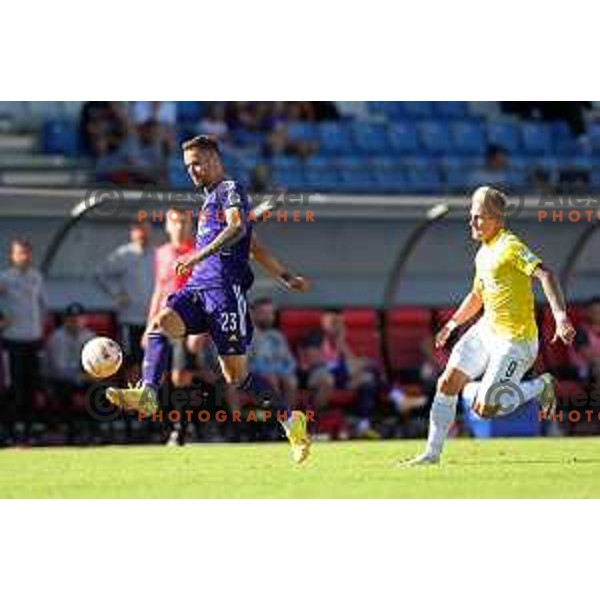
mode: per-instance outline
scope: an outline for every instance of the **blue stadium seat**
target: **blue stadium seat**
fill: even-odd
[[[550,154],[552,150],[552,140],[550,132],[550,128],[546,124],[533,122],[522,123],[521,130],[524,151],[530,154],[540,155],[545,154]]]
[[[380,193],[399,193],[407,190],[407,185],[405,173],[401,163],[395,159],[387,157],[372,158],[369,162],[373,178],[373,191]]]
[[[400,104],[404,113],[409,116],[415,118],[431,118],[433,115],[433,103],[429,101],[404,101],[400,103]]]
[[[591,173],[591,184],[595,187],[600,188],[600,168],[595,168]]]
[[[600,123],[593,123],[588,126],[587,132],[590,142],[592,149],[596,154],[600,153]]]
[[[303,170],[300,168],[281,168],[273,167],[271,174],[272,183],[276,186],[284,187],[293,191],[303,191],[305,188],[305,180],[303,174]]]
[[[236,145],[241,146],[247,148],[253,148],[257,149],[263,145],[264,141],[264,134],[261,132],[257,132],[251,131],[244,129],[236,129],[233,133],[233,137],[235,141]]]
[[[421,143],[428,153],[435,155],[449,153],[452,149],[452,142],[450,136],[450,131],[446,122],[440,121],[423,121],[417,125]]]
[[[407,190],[414,193],[433,193],[440,192],[443,186],[440,169],[437,162],[426,157],[414,156],[403,161],[404,166],[404,170],[406,174]]]
[[[485,140],[482,127],[480,123],[472,121],[453,122],[450,127],[452,137],[456,150],[463,155],[472,155],[483,154],[485,149]]]
[[[434,112],[437,116],[450,119],[462,119],[468,116],[468,103],[464,101],[436,101],[432,103]]]
[[[334,169],[337,162],[337,160],[335,157],[326,156],[322,155],[314,155],[304,159],[304,167],[311,169]]]
[[[354,123],[350,125],[351,129],[351,133],[355,147],[363,154],[371,154],[376,153],[383,154],[388,151],[388,147],[387,130],[384,124],[376,123]]]
[[[319,131],[320,145],[320,149],[323,153],[330,154],[352,154],[353,146],[348,126],[344,123],[332,122],[325,122],[320,124]]]
[[[296,169],[298,170],[302,168],[302,161],[298,158],[293,156],[283,155],[276,155],[271,158],[271,167],[277,169]]]
[[[397,101],[372,101],[368,103],[371,114],[383,116],[388,120],[395,121],[406,117],[405,112],[404,114],[402,103]]]
[[[390,147],[396,154],[409,154],[417,152],[419,149],[419,144],[416,127],[412,122],[403,121],[391,124],[388,128],[388,138]]]
[[[287,129],[288,139],[292,141],[317,141],[319,136],[318,130],[315,124],[307,122],[297,121],[288,124]]]
[[[447,188],[452,191],[463,191],[471,186],[471,173],[478,165],[474,165],[472,161],[466,160],[462,157],[458,156],[449,156],[441,158],[441,166],[444,180]]]
[[[591,171],[593,167],[593,162],[591,157],[587,155],[580,154],[574,155],[562,160],[561,167],[565,167],[569,169],[574,169],[582,171]]]
[[[41,140],[42,152],[50,154],[62,154],[68,156],[77,156],[79,149],[77,127],[72,121],[66,120],[48,120],[43,123],[41,133]]]
[[[339,181],[338,175],[335,169],[325,168],[305,168],[304,173],[305,189],[309,191],[324,192],[333,192],[338,189]]]
[[[519,129],[513,122],[509,121],[494,120],[487,123],[487,139],[489,144],[493,144],[499,146],[504,149],[507,153],[511,154],[520,151],[520,142]]]
[[[177,117],[177,121],[181,123],[192,124],[196,124],[201,120],[203,112],[203,108],[200,101],[177,101],[176,105]]]
[[[333,166],[339,169],[346,170],[359,170],[367,168],[368,163],[363,157],[357,156],[347,156],[345,157],[340,157],[333,159]]]
[[[338,185],[339,190],[352,193],[367,193],[373,191],[374,183],[373,177],[370,171],[366,169],[355,169],[340,169],[339,171],[340,179]]]

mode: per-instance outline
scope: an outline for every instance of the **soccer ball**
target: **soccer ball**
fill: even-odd
[[[87,373],[98,379],[106,378],[115,374],[121,366],[123,358],[122,352],[119,344],[110,338],[104,337],[96,337],[87,342],[82,349],[81,358],[82,366]]]

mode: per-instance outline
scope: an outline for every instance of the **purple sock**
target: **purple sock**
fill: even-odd
[[[142,382],[152,387],[156,390],[160,386],[163,374],[168,370],[171,354],[171,345],[167,337],[162,332],[149,332],[147,344],[142,365]]]

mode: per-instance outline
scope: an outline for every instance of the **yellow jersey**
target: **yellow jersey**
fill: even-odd
[[[475,276],[473,288],[482,298],[484,310],[484,317],[493,332],[502,338],[529,341],[536,340],[538,335],[535,314],[531,277],[534,270],[542,262],[515,234],[502,228],[492,239],[482,244],[475,257]]]

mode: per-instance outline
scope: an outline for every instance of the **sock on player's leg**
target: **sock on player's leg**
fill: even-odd
[[[285,417],[281,422],[283,426],[287,429],[288,423],[292,417],[292,412],[287,402],[283,396],[273,389],[270,383],[264,378],[257,374],[249,373],[239,387],[243,390],[251,394],[259,404],[266,403],[273,412],[275,417],[278,413],[283,414],[285,411]]]
[[[430,414],[430,423],[426,450],[426,454],[430,456],[437,457],[441,454],[444,442],[447,436],[448,429],[455,417],[456,411],[457,399],[457,395],[449,395],[437,392],[434,398]]]
[[[538,378],[516,384],[521,389],[521,394],[513,394],[511,401],[503,406],[500,414],[503,416],[510,414],[518,409],[528,401],[539,398],[544,388],[544,382],[539,376]],[[469,382],[464,388],[462,392],[462,396],[468,408],[472,406],[481,387],[481,382]]]
[[[144,385],[152,388],[157,391],[161,383],[162,378],[169,366],[172,347],[168,338],[161,332],[157,331],[153,331],[148,334],[148,339],[143,361],[142,366],[142,381]]]

